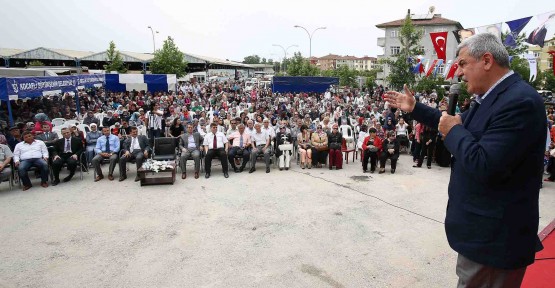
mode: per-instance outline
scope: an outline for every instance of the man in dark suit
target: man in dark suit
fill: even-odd
[[[151,150],[148,139],[143,135],[138,135],[138,131],[137,127],[131,127],[129,136],[123,143],[123,148],[122,155],[119,161],[119,167],[120,175],[119,182],[123,181],[127,178],[126,173],[126,166],[127,162],[131,160],[135,160],[136,164],[137,170],[141,167],[143,163],[145,158],[147,158]],[[139,181],[140,179],[138,173],[134,181]]]
[[[83,151],[83,147],[81,139],[74,137],[72,137],[69,128],[64,128],[60,131],[62,131],[63,138],[56,140],[53,145],[52,156],[52,167],[54,176],[54,180],[51,186],[55,186],[60,183],[59,176],[60,171],[65,162],[67,164],[70,174],[62,180],[63,182],[67,182],[71,180],[79,163],[79,157]]]
[[[457,73],[467,84],[469,93],[477,95],[475,105],[461,115],[451,116],[417,102],[405,85],[405,94],[389,91],[385,98],[394,107],[413,114],[414,119],[429,126],[436,127],[444,137],[445,147],[453,154],[445,228],[450,246],[458,252],[457,271],[459,278],[459,287],[500,287],[520,287],[527,266],[534,262],[535,253],[543,248],[537,235],[539,218],[538,205],[546,137],[545,109],[542,99],[537,92],[509,68],[508,53],[498,38],[490,33],[482,33],[471,37],[459,45],[457,62],[459,66]]]
[[[40,134],[36,135],[35,139],[43,141],[47,146],[51,146],[53,145],[55,141],[59,139],[58,134],[50,131],[50,126],[47,124],[43,124],[41,127],[43,132]]]
[[[194,132],[194,126],[192,123],[188,123],[186,129],[186,133],[185,133],[179,137],[179,148],[182,152],[180,162],[182,173],[182,179],[186,179],[186,163],[188,159],[192,156],[195,166],[195,179],[199,179],[200,163],[201,151],[201,147],[203,140],[202,136],[198,132]]]

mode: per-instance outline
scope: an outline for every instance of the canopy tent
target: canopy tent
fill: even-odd
[[[71,93],[75,95],[77,104],[77,109],[80,114],[80,108],[78,95],[74,92],[78,89],[88,88],[104,84],[104,75],[77,75],[75,76],[33,77],[0,78],[0,100],[7,101],[10,125],[14,124],[10,100],[31,99],[44,96],[55,95],[66,93]]]
[[[303,77],[286,76],[282,77],[272,77],[272,91],[275,93],[286,93],[291,92],[295,93],[302,92],[311,92],[322,93],[329,89],[331,85],[339,85],[339,78],[333,77]]]
[[[135,90],[140,91],[142,90],[154,92],[166,91],[176,91],[177,79],[176,74],[105,74],[106,90],[113,92],[122,92]]]

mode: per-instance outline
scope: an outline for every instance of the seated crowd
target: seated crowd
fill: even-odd
[[[433,159],[441,166],[449,166],[450,158],[435,127],[426,127],[412,120],[410,115],[389,107],[382,97],[387,89],[380,86],[373,89],[344,89],[340,92],[334,86],[324,93],[295,93],[274,94],[271,90],[255,88],[247,92],[242,81],[190,83],[181,83],[177,92],[139,92],[113,93],[97,89],[78,92],[79,102],[71,95],[41,97],[25,101],[11,101],[16,124],[7,128],[6,108],[0,111],[2,130],[0,136],[0,174],[2,180],[16,169],[25,191],[32,186],[27,171],[34,166],[41,179],[41,185],[47,188],[49,173],[52,178],[51,185],[58,185],[60,172],[65,164],[70,174],[61,181],[69,182],[78,168],[83,170],[94,169],[96,182],[104,178],[101,164],[108,163],[108,179],[113,180],[116,167],[119,171],[119,181],[127,180],[127,162],[134,162],[138,170],[153,153],[155,138],[173,136],[182,180],[187,178],[187,160],[193,160],[194,179],[198,179],[203,165],[206,179],[211,176],[213,158],[219,158],[225,179],[229,177],[229,165],[235,173],[242,173],[250,162],[249,173],[256,173],[257,159],[263,158],[266,173],[270,173],[271,163],[275,161],[281,171],[291,168],[291,158],[297,158],[302,170],[323,167],[342,169],[345,151],[360,152],[363,172],[385,172],[387,159],[391,166],[390,172],[394,174],[401,151],[412,154],[415,168],[421,167],[426,158],[426,167],[431,168]],[[415,94],[419,101],[437,109],[447,109],[445,97],[440,102],[434,90],[429,94],[424,92]],[[546,163],[551,173],[549,180],[555,180],[554,156],[546,153]],[[59,130],[52,124],[56,119],[77,120]],[[462,112],[469,108],[470,102],[465,100],[457,110]],[[554,111],[548,112],[549,122],[553,123]]]

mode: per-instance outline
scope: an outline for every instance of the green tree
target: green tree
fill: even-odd
[[[420,92],[424,91],[429,94],[433,91],[431,90],[436,90],[437,96],[438,94],[438,99],[441,100],[445,94],[445,89],[441,85],[445,85],[445,81],[442,76],[438,76],[440,77],[424,77],[416,84],[415,89],[416,91]]]
[[[165,40],[162,49],[157,50],[154,54],[154,58],[150,64],[150,69],[153,74],[175,74],[179,78],[186,74],[187,63],[184,58],[184,54],[179,49],[172,38],[168,36],[167,40]]]
[[[551,91],[555,91],[555,76],[551,70],[548,70],[544,71],[544,78],[543,89]]]
[[[261,63],[262,64],[266,64],[267,62],[266,58],[262,58]]]
[[[116,48],[114,41],[110,41],[109,47],[106,52],[107,54],[107,65],[104,65],[104,70],[108,71],[106,72],[116,71],[119,73],[126,73],[127,69],[124,64],[123,59],[120,53]]]
[[[419,42],[424,32],[420,29],[416,29],[412,23],[410,16],[410,12],[406,14],[405,20],[399,32],[399,38],[401,45],[401,50],[395,59],[388,59],[384,62],[390,66],[390,73],[387,78],[390,86],[396,89],[401,89],[404,84],[411,86],[416,82],[415,74],[412,73],[412,67],[415,60],[411,60],[419,53]]]
[[[261,59],[260,58],[258,55],[252,55],[245,57],[243,63],[246,64],[260,64]]]
[[[320,69],[313,65],[306,59],[302,56],[300,52],[295,52],[293,57],[287,60],[287,74],[290,76],[315,76],[320,75]]]
[[[44,63],[38,60],[32,60],[34,61],[30,61],[28,65],[29,67],[44,66],[45,66]]]

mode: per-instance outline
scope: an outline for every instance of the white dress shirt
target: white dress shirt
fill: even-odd
[[[138,137],[131,137],[130,153],[131,152],[133,152],[135,150],[141,150],[139,142]]]
[[[34,140],[30,145],[23,141],[19,143],[15,146],[14,153],[14,162],[19,162],[23,160],[33,159],[38,158],[45,158],[49,157],[48,150],[46,146],[43,141],[39,140]]]
[[[228,140],[224,133],[220,132],[216,132],[216,136],[212,132],[208,132],[204,138],[204,140],[203,145],[208,147],[208,149],[215,149],[224,148],[225,143],[228,143]],[[217,141],[217,147],[213,147],[213,141],[214,137],[216,137]]]
[[[268,143],[269,138],[268,134],[264,131],[262,129],[260,133],[258,133],[255,131],[254,133],[250,133],[251,137],[251,142],[252,142],[254,146],[262,145],[266,145],[267,141]]]

